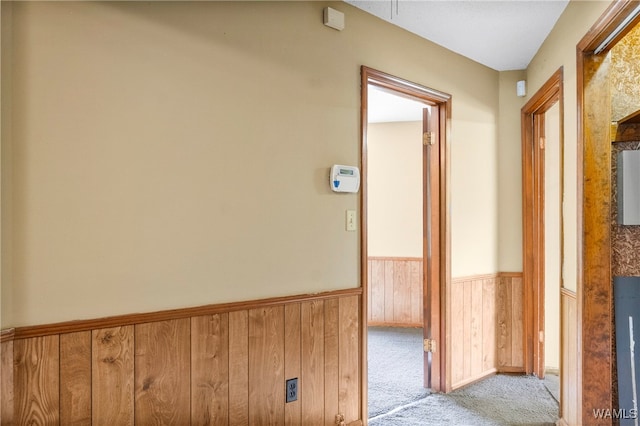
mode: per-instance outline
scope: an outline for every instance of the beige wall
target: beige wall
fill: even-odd
[[[498,200],[497,133],[498,107],[498,76],[496,72],[492,85],[493,94],[484,98],[477,98],[474,107],[463,113],[467,108],[458,104],[454,95],[451,155],[452,160],[451,174],[452,277],[461,277],[498,272]]]
[[[576,226],[577,208],[577,126],[576,45],[609,5],[609,1],[575,1],[570,2],[560,19],[537,53],[527,69],[527,77],[529,97],[537,91],[560,67],[564,67],[564,183],[564,263],[564,286],[576,292],[577,266],[577,230]]]
[[[499,131],[497,157],[499,202],[498,206],[499,256],[498,270],[504,272],[522,272],[522,182],[521,171],[522,167],[521,152],[521,125],[520,110],[524,104],[523,97],[518,97],[516,93],[516,82],[525,79],[525,70],[500,72],[499,79]]]
[[[0,147],[0,258],[0,328],[5,328],[5,318],[10,316],[11,311],[12,289],[11,281],[7,278],[11,269],[11,229],[10,225],[11,209],[6,207],[10,206],[11,180],[11,159],[10,145],[3,143],[10,138],[12,124],[10,107],[12,98],[11,83],[12,72],[10,62],[12,47],[11,27],[12,9],[3,4],[0,8],[0,66],[0,139],[2,143]]]
[[[414,122],[370,123],[367,130],[367,194],[368,208],[367,212],[368,226],[367,240],[369,256],[392,257],[423,257],[422,213],[423,209],[422,142],[422,121]]]
[[[497,187],[496,156],[498,109],[498,73],[339,2],[332,6],[346,13],[346,29],[340,33],[322,25],[323,2],[196,2],[190,3],[2,2],[4,21],[12,8],[10,22],[2,24],[2,80],[11,77],[11,98],[2,93],[3,227],[2,327],[17,326],[354,287],[359,285],[359,234],[344,230],[345,209],[358,209],[359,196],[331,193],[326,180],[330,164],[359,164],[359,67],[364,64],[453,95],[452,182],[453,276],[497,271]]]

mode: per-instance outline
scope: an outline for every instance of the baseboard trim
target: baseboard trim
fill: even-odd
[[[423,257],[405,257],[397,256],[399,257],[389,256],[368,256],[368,260],[390,261],[423,261]]]
[[[452,277],[452,283],[459,283],[467,281],[472,281],[485,279],[508,278],[522,278],[523,272],[495,272],[497,273],[481,274],[468,276]]]
[[[522,374],[526,373],[524,367],[503,366],[501,366],[497,368],[497,372],[499,373],[512,374]]]
[[[367,326],[372,327],[382,327],[405,328],[422,328],[424,324],[418,323],[401,323],[393,322],[395,323],[377,322],[368,322]]]
[[[261,308],[315,300],[320,300],[362,295],[362,287],[346,289],[319,293],[262,299],[257,300],[207,305],[202,306],[153,312],[122,315],[96,319],[80,320],[40,325],[20,327],[2,331],[2,342],[5,338],[4,333],[9,333],[13,330],[12,339],[18,340],[23,339],[98,329],[116,327],[146,323],[179,319]]]

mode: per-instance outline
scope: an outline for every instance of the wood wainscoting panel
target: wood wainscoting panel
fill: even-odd
[[[450,326],[451,374],[452,389],[456,389],[499,371],[508,372],[523,372],[522,277],[520,273],[500,273],[496,274],[456,278],[452,280],[450,296],[451,322]]]
[[[14,351],[13,330],[8,330],[5,332],[0,333],[0,425],[10,425],[14,424]]]
[[[136,424],[189,424],[191,411],[190,396],[190,333],[191,329],[190,319],[180,319],[135,325],[135,418]]]
[[[324,425],[324,398],[319,396],[324,396],[324,351],[325,347],[324,342],[325,337],[324,326],[324,301],[302,302],[301,309],[301,381],[299,385],[302,408],[302,425]]]
[[[523,283],[521,274],[504,273],[499,276],[496,292],[497,336],[497,368],[499,372],[524,372],[524,334],[523,311]]]
[[[285,380],[298,378],[298,389],[300,388],[301,366],[301,358],[302,354],[301,341],[301,303],[294,303],[296,304],[285,305],[285,357],[284,361],[285,373]],[[301,414],[301,395],[298,395],[298,400],[285,404],[285,426],[298,426],[302,425]]]
[[[359,395],[360,376],[359,371],[360,350],[359,339],[360,325],[358,320],[359,316],[359,299],[353,296],[339,299],[339,387],[338,391],[339,403],[339,413],[343,414],[347,423],[354,421],[359,419],[360,407],[359,402],[360,398],[352,398],[351,395]]]
[[[284,416],[285,393],[284,358],[284,306],[253,309],[249,311],[249,425],[257,424],[272,425],[283,424]]]
[[[474,281],[466,280],[455,284],[462,287],[462,299],[459,303],[463,306],[463,314],[462,318],[452,318],[452,321],[462,321],[463,326],[462,328],[463,332],[462,336],[463,350],[464,355],[462,367],[463,369],[463,376],[467,379],[472,378],[471,371],[471,360],[479,355],[478,353],[474,353],[471,347],[471,332],[473,317],[472,307],[476,304],[477,301],[472,301],[472,296],[471,287]]]
[[[229,426],[249,426],[249,355],[248,332],[249,326],[248,311],[229,312]]]
[[[228,424],[229,403],[229,314],[225,313],[191,318],[191,425]]]
[[[470,298],[473,302],[471,309],[470,342],[471,352],[478,355],[471,357],[470,370],[471,377],[477,377],[483,375],[484,371],[482,367],[483,366],[484,352],[485,345],[483,343],[483,323],[490,320],[484,318],[484,307],[483,290],[484,280],[471,281]],[[488,313],[489,318],[492,313]]]
[[[60,335],[60,425],[91,425],[91,331],[82,332],[69,333]]]
[[[11,424],[11,416],[15,416],[15,424],[147,425],[152,424],[205,425],[334,425],[337,413],[344,415],[347,424],[361,422],[362,395],[361,360],[361,288],[296,298],[267,300],[263,304],[247,302],[233,306],[225,312],[214,309],[203,315],[200,309],[198,315],[181,317],[176,311],[169,312],[169,319],[110,327],[84,328],[71,332],[50,334],[58,325],[44,325],[44,336],[34,336],[36,328],[27,329],[28,337],[20,338],[21,329],[11,340],[2,341],[3,369],[13,364],[13,385],[8,374],[2,374],[2,424]],[[298,401],[285,403],[286,379],[298,378]],[[15,392],[15,403],[8,407],[11,392]],[[101,320],[91,320],[91,324],[99,325]],[[113,324],[113,319],[106,319],[105,324]]]
[[[369,302],[368,319],[368,323],[376,323],[383,324],[385,321],[385,277],[384,273],[385,267],[385,263],[376,259],[369,258],[368,265],[370,272],[368,277],[369,281],[368,290],[368,304]]]
[[[375,326],[389,326],[422,327],[423,323],[422,295],[423,291],[423,263],[422,258],[399,257],[368,257],[369,280],[368,291],[369,301],[368,324]]]
[[[335,425],[335,415],[339,413],[339,394],[338,390],[340,385],[339,380],[339,322],[339,300],[329,300],[324,303],[325,310],[324,317],[324,352],[325,356],[324,363],[324,380],[325,384],[324,393],[324,425],[329,426]]]
[[[482,354],[483,352],[482,367],[482,371],[489,371],[496,368],[496,326],[497,322],[496,309],[496,280],[491,278],[485,278],[482,283],[483,319],[482,333],[483,337],[482,341],[483,345]]]
[[[497,326],[497,368],[502,369],[512,365],[512,322],[511,318],[512,296],[512,287],[509,283],[505,283],[500,279],[496,288]]]
[[[40,425],[59,424],[60,420],[59,381],[60,377],[59,370],[59,335],[38,337],[14,341],[14,383],[15,407],[16,411],[15,422],[19,425],[36,424]]]
[[[456,388],[456,385],[465,381],[464,366],[464,360],[466,355],[464,341],[464,282],[459,282],[451,283],[451,298],[450,302],[451,310],[451,322],[450,326],[451,334],[451,378],[452,388]]]
[[[119,327],[92,330],[92,425],[134,425],[134,325]]]
[[[502,279],[505,280],[504,285],[509,287],[510,280],[511,292],[511,367],[516,369],[522,367],[524,370],[524,333],[523,310],[523,280],[521,276],[503,276]]]
[[[466,277],[453,279],[451,285],[451,322],[450,326],[451,334],[451,377],[452,389],[456,389],[478,380],[495,372],[495,309],[496,304],[491,298],[495,297],[495,290],[498,277],[494,275],[478,275],[480,276]]]
[[[579,424],[578,411],[579,404],[578,395],[578,353],[577,328],[578,315],[577,298],[575,293],[569,290],[563,288],[561,291],[561,345],[562,350],[561,355],[561,376],[560,417],[565,423],[570,425]]]

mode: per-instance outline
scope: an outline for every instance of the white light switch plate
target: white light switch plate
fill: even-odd
[[[354,210],[347,210],[346,213],[346,230],[349,231],[356,231],[357,227],[356,216],[356,211]]]

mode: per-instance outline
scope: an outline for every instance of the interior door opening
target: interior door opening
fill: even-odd
[[[446,124],[450,113],[450,96],[363,66],[362,71],[362,280],[364,288],[363,311],[366,320],[363,325],[363,365],[367,365],[368,326],[389,326],[408,330],[404,337],[418,341],[417,358],[418,367],[411,369],[418,374],[416,391],[424,394],[426,386],[434,391],[446,391],[445,357],[447,344],[439,338],[444,335],[445,322],[440,316],[443,291],[450,275],[448,224],[447,215],[443,213],[447,198]],[[381,118],[376,116],[378,107],[384,107],[391,116]],[[369,418],[367,398],[363,399],[363,417]],[[368,368],[363,373],[363,388],[368,389]]]
[[[526,373],[535,375],[543,380],[548,373],[546,384],[556,400],[561,404],[562,366],[560,331],[566,316],[565,308],[561,301],[561,295],[564,289],[563,274],[564,253],[563,204],[564,191],[563,178],[563,134],[562,67],[532,97],[522,109],[523,197],[523,260],[525,335],[525,365]]]
[[[368,288],[368,347],[369,419],[373,419],[397,407],[426,396],[425,372],[422,347],[423,333],[423,284],[424,280],[423,253],[423,110],[431,108],[421,102],[406,98],[370,84],[368,88],[367,157],[367,259],[369,273]],[[378,355],[387,352],[390,346],[394,346],[393,359]]]

